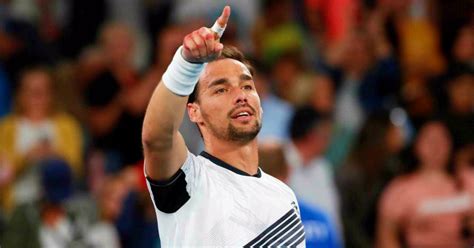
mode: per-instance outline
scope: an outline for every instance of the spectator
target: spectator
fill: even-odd
[[[299,51],[292,51],[281,54],[275,61],[271,69],[270,74],[275,91],[278,97],[287,101],[293,104],[292,100],[300,100],[295,95],[293,90],[298,83],[298,78],[302,77],[305,71],[304,64],[300,55],[301,55]]]
[[[464,212],[471,206],[465,204],[464,196],[460,194],[453,176],[448,170],[448,166],[452,144],[449,134],[443,123],[431,121],[425,124],[420,130],[415,144],[414,151],[418,160],[418,166],[415,171],[409,174],[395,178],[384,191],[380,200],[377,240],[377,247],[399,247],[405,245],[409,247],[431,247],[435,246],[446,247],[463,247],[462,238],[462,221]]]
[[[330,75],[336,86],[334,113],[335,125],[335,133],[329,151],[331,159],[337,165],[344,161],[353,144],[356,136],[368,115],[395,107],[397,100],[397,94],[400,84],[400,70],[392,45],[388,40],[384,24],[388,21],[383,15],[375,13],[368,19],[365,29],[357,30],[348,35],[344,42],[329,50],[322,68]]]
[[[448,110],[444,113],[444,119],[454,139],[454,144],[456,147],[474,143],[474,131],[473,127],[474,119],[474,71],[470,71],[466,69],[459,69],[459,70],[452,72],[451,78],[447,83],[448,106],[449,106]]]
[[[341,61],[339,75],[333,73],[333,78],[338,86],[337,90],[335,112],[336,122],[353,132],[357,132],[363,123],[366,115],[375,112],[391,107],[394,95],[399,86],[399,74],[398,65],[392,53],[388,44],[382,45],[376,44],[381,42],[384,43],[383,38],[376,37],[381,34],[373,34],[360,31],[350,35],[347,42],[344,46]],[[375,50],[374,48],[379,46],[388,48]]]
[[[146,7],[144,3],[140,1],[130,0],[107,0],[108,19],[113,22],[123,23],[127,25],[133,33],[135,46],[134,56],[132,59],[135,68],[144,69],[149,62],[151,51],[148,34],[146,31],[145,23],[146,11]]]
[[[457,60],[460,58],[453,58],[452,54],[453,44],[459,42],[458,38],[461,30],[465,28],[470,29],[472,35],[472,11],[474,7],[474,3],[472,1],[460,0],[453,0],[449,1],[434,1],[436,13],[435,14],[435,23],[440,32],[442,50],[448,61],[452,63],[453,60]],[[465,39],[462,43],[467,45],[462,53],[467,54],[472,54],[472,42],[470,43],[464,43]],[[471,62],[472,60],[472,55],[471,56]]]
[[[68,2],[57,0],[48,0],[40,2],[32,0],[28,0],[24,1],[11,1],[10,6],[10,11],[11,15],[21,20],[26,21],[32,25],[38,30],[42,40],[48,43],[52,43],[58,40],[61,35],[62,27],[68,17],[67,17]]]
[[[467,66],[470,70],[474,70],[474,46],[472,45],[474,42],[474,32],[472,28],[472,24],[467,24],[458,30],[458,33],[454,41],[451,53],[451,59],[454,61],[451,61],[451,65],[459,65],[459,64]]]
[[[372,247],[374,244],[377,219],[377,204],[381,194],[387,183],[394,177],[399,174],[401,169],[398,154],[404,145],[403,129],[391,121],[387,112],[370,116],[362,128],[351,151],[347,161],[340,169],[337,174],[337,182],[341,200],[341,213],[344,226],[345,244],[349,247]]]
[[[87,84],[84,94],[85,100],[87,107],[88,123],[92,136],[93,148],[104,151],[107,157],[107,169],[110,171],[116,171],[124,165],[132,164],[142,159],[142,154],[140,137],[142,118],[144,110],[140,104],[143,99],[133,94],[139,84],[137,73],[133,66],[134,42],[134,37],[128,27],[118,23],[113,23],[105,26],[100,34],[100,43],[102,52],[105,59],[105,70],[99,73],[97,77]]]
[[[331,222],[335,224],[337,230],[342,234],[341,221],[339,213],[339,198],[334,180],[331,164],[325,159],[323,155],[330,137],[332,123],[330,118],[317,112],[312,107],[301,107],[295,111],[291,121],[290,128],[291,142],[285,146],[285,155],[291,168],[291,171],[288,182],[290,186],[300,198],[300,199],[320,208],[328,214]]]
[[[327,214],[322,210],[299,199],[298,202],[302,220],[305,231],[306,247],[331,248],[337,248],[342,246],[336,230]],[[271,144],[267,143],[259,147],[259,163],[262,170],[269,174],[286,183],[288,182],[291,168],[287,165],[282,146],[278,143]]]
[[[118,176],[124,195],[120,204],[121,205],[120,212],[118,212],[115,221],[115,225],[120,236],[121,246],[124,247],[136,247],[138,248],[155,247],[161,243],[158,234],[155,211],[148,192],[146,188],[146,181],[143,172],[143,162],[130,167],[124,168]]]
[[[332,115],[335,107],[335,86],[333,80],[327,75],[322,74],[316,76],[313,87],[311,97],[309,102],[314,109],[320,113],[327,115]],[[336,125],[332,128],[330,143],[325,152],[325,156],[336,169],[345,159],[346,153],[350,146],[350,140],[352,137],[348,134],[348,130],[341,125]]]
[[[289,126],[293,112],[293,107],[287,102],[272,93],[270,86],[270,80],[266,74],[262,72],[254,76],[254,81],[258,94],[259,94],[263,111],[262,128],[259,133],[259,143],[274,142],[285,142],[289,140]]]
[[[109,176],[103,181],[98,193],[96,196],[96,202],[98,203],[99,211],[99,221],[89,228],[89,234],[86,238],[90,244],[92,244],[96,247],[120,247],[120,241],[118,233],[114,225],[115,222],[118,218],[123,208],[123,204],[126,194],[126,189],[122,179],[118,176]]]
[[[43,161],[40,166],[40,178],[43,195],[40,201],[21,205],[16,209],[10,219],[4,236],[1,242],[3,247],[23,247],[27,248],[40,247],[85,247],[102,243],[94,242],[88,243],[90,238],[93,242],[93,237],[98,237],[91,231],[100,231],[96,228],[91,228],[91,224],[84,215],[80,215],[84,212],[76,208],[71,204],[66,203],[74,198],[74,191],[72,174],[70,166],[61,160],[54,159]],[[98,238],[107,241],[111,241],[102,231],[102,235]],[[99,247],[119,247],[112,242],[107,242],[106,246]]]
[[[34,164],[43,159],[50,157],[59,157],[67,161],[71,167],[76,178],[80,178],[82,171],[82,133],[79,125],[74,118],[59,109],[56,103],[54,82],[52,77],[45,68],[37,67],[24,71],[20,79],[13,113],[5,117],[0,123],[0,153],[4,154],[7,159],[11,161],[13,167],[14,181],[19,182],[22,177],[27,174]],[[2,187],[2,203],[3,207],[11,207],[14,200],[21,200],[19,199],[12,199],[11,190],[13,184],[6,187]],[[25,190],[30,191],[35,190],[34,188],[26,188]]]

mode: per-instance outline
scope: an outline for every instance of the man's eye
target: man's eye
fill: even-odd
[[[225,88],[222,88],[218,89],[214,92],[217,94],[225,93],[226,91],[226,89]]]
[[[250,85],[246,85],[245,84],[244,89],[248,90],[252,90],[253,88],[254,87]]]

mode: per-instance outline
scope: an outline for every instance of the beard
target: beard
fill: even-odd
[[[250,129],[251,130],[246,130],[243,128],[238,128],[236,127],[231,123],[230,122],[226,130],[226,135],[227,140],[242,143],[247,143],[253,140],[258,134],[261,128],[261,123],[257,120],[255,120],[253,124]]]
[[[238,127],[230,123],[225,127],[220,127],[216,126],[211,122],[210,122],[207,114],[203,114],[203,119],[205,120],[205,124],[208,128],[211,133],[217,138],[223,140],[245,144],[255,139],[260,131],[262,126],[260,121],[256,119],[251,122],[253,122],[249,128],[249,126],[243,127]]]

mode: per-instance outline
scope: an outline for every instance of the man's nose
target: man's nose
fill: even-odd
[[[245,91],[241,89],[237,89],[235,95],[236,93],[235,98],[235,104],[244,104],[248,102],[248,97]]]

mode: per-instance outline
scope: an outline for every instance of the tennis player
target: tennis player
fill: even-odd
[[[155,90],[148,106],[143,126],[142,136],[145,158],[145,172],[148,186],[156,211],[161,242],[164,247],[189,246],[234,246],[243,247],[284,246],[304,247],[305,236],[295,195],[285,184],[263,172],[258,166],[258,154],[256,137],[261,127],[262,111],[259,98],[253,80],[253,70],[237,49],[224,47],[220,40],[230,16],[230,7],[226,6],[212,28],[201,28],[185,36],[183,44],[178,50]],[[205,149],[198,157],[189,152],[178,130],[186,108],[191,121],[196,123],[203,137]]]

